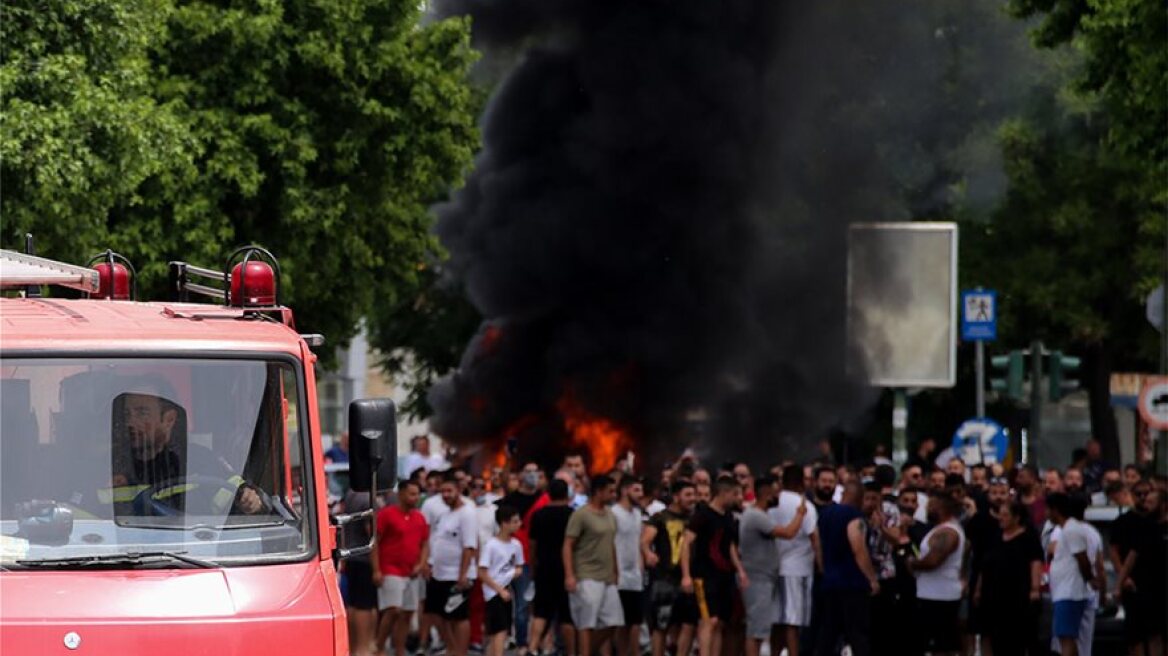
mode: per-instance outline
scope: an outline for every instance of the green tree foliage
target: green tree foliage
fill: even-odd
[[[457,286],[443,279],[440,266],[427,265],[420,269],[415,294],[400,296],[396,302],[379,304],[369,317],[370,341],[380,352],[379,364],[390,374],[405,374],[409,382],[409,395],[401,410],[414,417],[426,417],[432,414],[426,397],[429,387],[440,377],[458,366],[464,348],[478,327],[481,317]]]
[[[60,24],[54,13],[10,2],[4,12],[26,17],[22,30],[5,20],[6,75],[37,78],[35,61],[45,42],[77,61],[62,70],[51,95],[32,85],[5,86],[4,175],[5,243],[12,244],[25,229],[41,235],[42,253],[75,261],[108,244],[136,261],[153,296],[159,296],[168,258],[218,265],[236,244],[260,243],[280,256],[286,301],[296,308],[299,327],[344,342],[371,307],[414,293],[420,263],[432,256],[428,204],[460,180],[478,140],[474,122],[475,96],[465,80],[474,58],[466,20],[453,19],[420,24],[420,4],[406,0],[277,0],[114,4],[78,1],[57,3],[73,10],[84,29]],[[113,113],[80,101],[72,88],[106,89],[109,105],[128,109]],[[58,115],[54,133],[33,124],[41,114]],[[73,154],[78,164],[61,163],[51,150]],[[58,229],[46,216],[46,208],[68,225]],[[108,123],[116,141],[90,126]],[[42,185],[50,179],[72,195]],[[85,38],[91,32],[111,42]],[[10,150],[24,159],[9,160]]]
[[[166,22],[171,10],[168,0],[124,1],[50,0],[46,2],[5,2],[0,27],[4,63],[0,64],[0,205],[5,243],[12,246],[25,231],[33,231],[50,252],[75,261],[109,240],[103,235],[106,220],[143,200],[137,191],[147,179],[190,174],[195,146],[174,106],[157,102],[152,95],[154,79],[148,53],[166,37],[157,27]]]
[[[1042,21],[1032,34],[1037,47],[1051,48],[1070,43],[1083,54],[1083,66],[1069,89],[1099,102],[1103,146],[1130,162],[1130,175],[1118,191],[1132,200],[1131,208],[1139,227],[1139,241],[1129,255],[1140,273],[1137,292],[1145,292],[1156,285],[1164,267],[1165,215],[1168,210],[1168,4],[1157,0],[1011,0],[1010,7],[1014,14],[1022,17],[1041,16]]]
[[[1143,298],[1163,273],[1168,172],[1165,149],[1168,145],[1168,13],[1163,3],[1140,0],[1016,0],[1009,6],[1018,17],[1042,17],[1031,34],[1036,47],[1052,50],[1067,66],[1056,69],[1039,101],[1001,127],[998,134],[1008,183],[1007,195],[988,222],[968,221],[962,233],[962,271],[965,280],[997,288],[1001,294],[1001,344],[1020,347],[1035,339],[1086,357],[1082,379],[1089,393],[1093,431],[1116,460],[1118,451],[1115,421],[1109,403],[1109,377],[1113,370],[1150,370],[1155,365],[1156,334],[1144,318]]]

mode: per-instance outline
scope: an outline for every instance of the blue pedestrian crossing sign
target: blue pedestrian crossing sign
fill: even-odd
[[[961,338],[965,341],[996,341],[996,299],[997,295],[995,291],[977,289],[963,292],[962,297]]]
[[[952,444],[953,452],[968,465],[977,464],[989,465],[1004,462],[1009,446],[1009,437],[1004,428],[992,419],[980,417],[970,419],[962,423],[955,432]]]

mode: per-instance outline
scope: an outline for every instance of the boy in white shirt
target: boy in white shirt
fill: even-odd
[[[1052,522],[1062,530],[1055,545],[1049,573],[1051,596],[1053,603],[1052,634],[1060,642],[1060,653],[1064,656],[1079,656],[1078,639],[1082,630],[1083,617],[1087,609],[1092,590],[1099,585],[1097,574],[1090,561],[1090,535],[1081,522],[1074,518],[1073,501],[1065,494],[1055,493],[1048,496],[1046,500],[1048,514]]]
[[[486,604],[486,630],[488,646],[487,656],[503,656],[506,639],[512,628],[512,595],[509,585],[520,573],[525,562],[522,544],[512,535],[521,527],[521,519],[516,509],[508,506],[500,506],[495,514],[499,532],[483,546],[479,561],[479,572]]]

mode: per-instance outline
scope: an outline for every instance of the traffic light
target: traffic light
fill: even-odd
[[[1082,360],[1077,357],[1064,355],[1061,351],[1051,351],[1049,355],[1048,372],[1049,398],[1050,402],[1057,402],[1068,392],[1078,389],[1079,381],[1072,378],[1067,378],[1067,374],[1072,374],[1078,370]]]
[[[1004,392],[1008,397],[1018,400],[1023,400],[1024,363],[1024,351],[1014,350],[1005,355],[991,356],[991,365],[995,372],[1001,371],[1001,378],[991,378],[991,389],[1000,392]]]

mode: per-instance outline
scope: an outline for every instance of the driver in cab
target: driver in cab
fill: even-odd
[[[120,394],[122,418],[123,435],[114,435],[115,443],[120,439],[127,440],[131,457],[129,465],[113,475],[113,499],[119,507],[124,507],[138,498],[140,494],[150,490],[150,500],[177,509],[182,507],[180,498],[190,493],[199,484],[186,481],[187,476],[205,475],[231,484],[215,493],[213,503],[218,511],[257,514],[265,508],[257,489],[234,473],[228,463],[204,447],[187,442],[184,449],[175,440],[176,425],[181,414],[176,404],[150,391],[157,391],[156,386],[147,384],[134,387],[132,392]],[[132,508],[132,515],[141,512],[141,506]],[[115,399],[115,414],[119,402]]]

